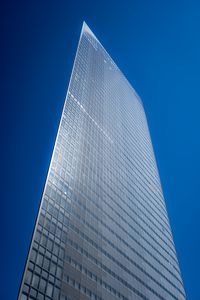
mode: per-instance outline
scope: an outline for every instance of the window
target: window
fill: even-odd
[[[27,300],[29,298],[24,294],[22,294],[21,300]]]
[[[32,275],[32,273],[28,270],[26,274],[25,282],[28,284],[30,284]]]
[[[37,289],[38,287],[39,280],[39,276],[35,274],[33,276],[32,286]]]
[[[47,291],[46,292],[47,296],[52,297],[53,289],[53,285],[50,283],[48,283],[47,286]]]
[[[40,291],[44,293],[45,293],[46,283],[46,281],[42,278],[41,278],[39,286]]]

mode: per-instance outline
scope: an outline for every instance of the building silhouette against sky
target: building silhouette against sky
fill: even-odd
[[[84,22],[79,42],[69,86],[46,182],[30,248],[19,293],[19,300],[33,299],[74,300],[82,299],[109,300],[119,299],[124,300],[132,299],[137,300],[179,300],[186,299],[165,204],[144,110],[140,98],[106,51]]]

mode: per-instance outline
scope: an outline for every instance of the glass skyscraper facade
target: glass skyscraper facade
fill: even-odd
[[[98,40],[84,22],[79,42],[69,86],[46,182],[18,297],[19,300],[35,299],[42,300],[85,300],[89,299],[102,300],[127,299],[142,300],[181,300],[186,299],[160,182],[143,105],[138,95]]]

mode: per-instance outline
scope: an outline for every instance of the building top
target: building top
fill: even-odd
[[[111,62],[116,69],[121,73],[127,83],[133,91],[135,95],[139,102],[143,105],[143,103],[140,97],[133,87],[124,74],[119,68],[112,58],[111,58],[110,54],[109,54],[101,43],[89,27],[85,21],[83,21],[83,23],[80,37],[81,39],[82,34],[86,33],[90,35],[94,41],[96,41],[109,57]]]

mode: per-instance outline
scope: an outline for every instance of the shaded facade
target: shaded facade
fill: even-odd
[[[144,110],[140,99],[133,88],[86,24],[84,22],[79,42],[69,86],[47,178],[27,261],[19,295],[19,300],[35,299],[72,300],[81,299],[112,300],[116,299],[153,300],[161,299],[180,300],[185,299],[185,295],[161,186]]]

